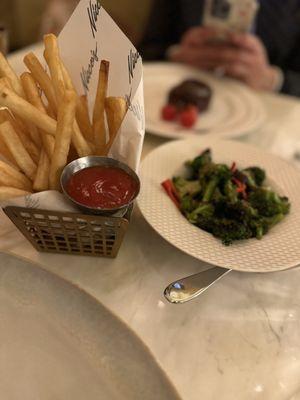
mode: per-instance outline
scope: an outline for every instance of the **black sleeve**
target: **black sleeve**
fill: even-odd
[[[284,82],[283,86],[281,90],[282,93],[287,94],[294,96],[300,97],[300,72],[297,72],[290,70],[286,71],[284,71]]]
[[[177,43],[180,39],[181,13],[180,0],[156,0],[154,4],[146,30],[142,41],[139,47],[139,50],[144,60],[159,60],[164,59],[167,48],[173,44]]]
[[[289,57],[287,63],[283,66],[284,78],[284,83],[282,89],[282,93],[288,94],[300,97],[300,35],[298,35],[294,48]]]

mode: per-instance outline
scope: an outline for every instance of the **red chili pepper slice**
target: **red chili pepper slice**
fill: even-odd
[[[162,187],[163,187],[167,194],[176,206],[179,210],[180,208],[180,202],[179,202],[175,187],[174,188],[173,182],[169,179],[161,183]]]
[[[244,199],[247,199],[247,195],[246,191],[247,187],[246,184],[243,183],[236,178],[234,177],[233,176],[232,180],[237,186],[236,192],[241,193]]]

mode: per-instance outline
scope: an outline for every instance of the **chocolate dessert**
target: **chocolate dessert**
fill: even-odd
[[[204,111],[208,108],[212,94],[211,88],[206,84],[200,81],[191,79],[184,81],[180,84],[172,89],[169,94],[168,102],[173,105],[177,107],[178,109],[182,109],[188,106],[193,105],[197,107],[200,112]]]

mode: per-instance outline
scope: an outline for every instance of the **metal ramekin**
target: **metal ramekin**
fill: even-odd
[[[94,156],[87,156],[75,160],[68,164],[64,169],[61,176],[60,180],[62,189],[65,196],[74,204],[79,208],[86,213],[91,214],[96,214],[101,215],[121,217],[125,215],[129,207],[133,202],[138,195],[140,190],[140,180],[136,173],[127,165],[114,159],[108,157]],[[117,208],[108,209],[89,207],[76,201],[67,193],[66,186],[72,176],[79,171],[93,166],[109,166],[119,168],[123,170],[131,176],[137,183],[137,191],[133,199],[129,203]]]

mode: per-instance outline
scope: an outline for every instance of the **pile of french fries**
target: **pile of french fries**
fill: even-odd
[[[127,105],[125,99],[121,97],[107,97],[109,70],[109,61],[102,60],[100,66],[96,100],[93,108],[92,121],[90,121],[87,98],[78,94],[72,82],[70,75],[61,58],[56,35],[50,34],[44,37],[44,57],[48,67],[49,74],[34,53],[30,53],[25,56],[24,62],[29,71],[18,77],[4,56],[0,52],[0,201],[30,193],[48,190],[60,190],[60,176],[65,165],[76,158],[92,155],[107,155],[115,139],[127,111]]]

